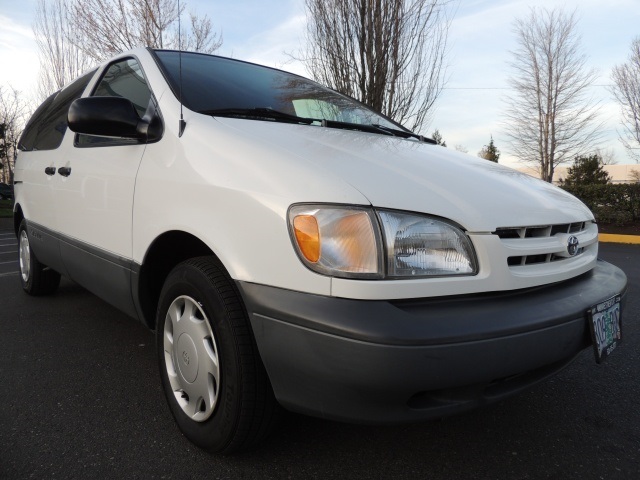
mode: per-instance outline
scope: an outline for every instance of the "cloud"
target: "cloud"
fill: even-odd
[[[255,0],[237,0],[231,3],[220,0],[209,0],[198,9],[208,8],[216,26],[224,31],[224,43],[219,54],[304,74],[304,68],[297,62],[293,61],[285,52],[294,53],[302,43],[306,21],[304,3],[300,0],[288,0],[276,2],[259,2]]]
[[[0,14],[0,66],[0,85],[9,85],[30,96],[35,90],[39,66],[36,46],[33,33],[30,27],[17,23],[15,20]]]
[[[253,36],[249,39],[244,47],[248,53],[245,59],[253,62],[284,69],[302,75],[306,75],[306,71],[301,63],[291,58],[290,54],[295,56],[300,46],[306,24],[306,16],[303,14],[297,14],[286,19],[281,23],[270,29]]]

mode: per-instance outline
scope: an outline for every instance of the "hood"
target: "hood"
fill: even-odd
[[[584,204],[568,193],[546,182],[492,162],[450,150],[446,148],[413,140],[354,131],[259,121],[217,118],[219,122],[235,129],[240,128],[248,141],[271,145],[291,154],[294,162],[302,163],[325,178],[337,177],[336,183],[346,182],[367,198],[373,206],[431,214],[452,220],[470,232],[490,232],[500,227],[513,227],[569,223],[594,219]],[[323,199],[301,199],[320,203]]]

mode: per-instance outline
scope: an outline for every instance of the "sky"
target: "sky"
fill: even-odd
[[[594,100],[599,102],[604,135],[601,149],[613,155],[618,163],[632,163],[618,139],[620,124],[619,108],[610,91],[612,67],[627,61],[632,40],[640,34],[640,0],[528,0],[454,0],[454,7],[450,12],[453,18],[449,34],[447,84],[437,103],[433,121],[422,133],[429,135],[437,128],[451,149],[460,144],[473,156],[493,137],[495,144],[502,152],[500,163],[518,166],[509,154],[503,121],[504,97],[510,92],[508,84],[510,52],[517,47],[513,26],[514,19],[526,16],[530,7],[561,8],[568,12],[576,10],[582,49],[588,55],[588,66],[596,69],[599,77],[589,91]],[[215,29],[223,33],[224,44],[216,53],[279,68],[310,77],[303,65],[292,59],[304,41],[306,22],[304,0],[185,0],[186,10],[211,17]],[[34,98],[39,67],[37,51],[31,27],[37,0],[0,0],[0,85],[11,85],[28,97]]]

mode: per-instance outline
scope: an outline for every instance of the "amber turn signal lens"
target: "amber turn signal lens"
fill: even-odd
[[[310,215],[299,215],[294,218],[293,223],[295,237],[299,248],[304,257],[310,262],[315,263],[320,259],[320,237],[318,225],[316,218]]]

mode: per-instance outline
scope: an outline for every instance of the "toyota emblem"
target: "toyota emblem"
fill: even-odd
[[[579,241],[577,237],[572,235],[568,238],[567,245],[567,251],[570,256],[573,257],[577,255],[579,250]]]

